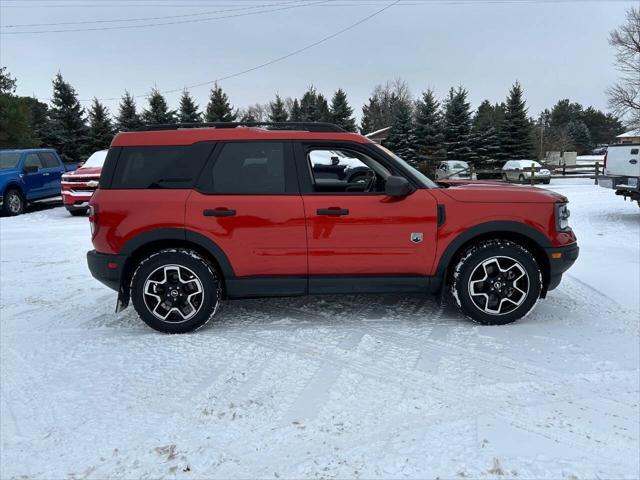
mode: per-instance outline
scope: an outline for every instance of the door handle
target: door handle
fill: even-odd
[[[317,209],[317,215],[336,216],[340,216],[349,215],[349,210],[335,207],[330,208],[322,209]]]
[[[631,164],[635,164],[634,165],[638,163],[639,162],[635,159],[633,159],[629,160],[630,165]]]
[[[44,173],[41,175],[45,176],[49,176],[50,174],[48,173]]]
[[[203,210],[203,216],[213,216],[220,217],[235,216],[236,214],[236,210],[223,208],[219,208],[215,209],[207,209]]]

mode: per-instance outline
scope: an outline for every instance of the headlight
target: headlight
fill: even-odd
[[[558,231],[570,231],[571,229],[569,226],[568,220],[570,216],[570,212],[566,203],[560,204],[555,204],[555,211],[556,227]]]

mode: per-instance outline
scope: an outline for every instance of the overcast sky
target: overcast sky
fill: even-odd
[[[283,96],[300,96],[311,83],[328,96],[339,87],[345,89],[358,116],[374,85],[399,77],[407,80],[415,97],[428,86],[444,97],[450,86],[462,85],[468,89],[473,107],[483,100],[502,101],[515,79],[522,83],[532,117],[562,97],[606,110],[605,88],[614,81],[613,51],[607,42],[608,32],[623,22],[625,10],[638,2],[612,1],[536,1],[498,0],[458,1],[405,0],[333,39],[270,66],[220,82],[236,108],[269,101],[277,91]],[[220,78],[264,63],[302,48],[357,22],[392,3],[384,0],[289,1],[285,0],[0,0],[1,26],[0,60],[18,80],[17,94],[51,97],[51,79],[58,70],[76,89],[81,99],[120,97],[126,88],[135,95],[145,95],[154,85],[162,91],[176,89]],[[28,30],[85,29],[90,28],[111,28],[106,30],[14,35],[5,33]],[[210,84],[190,89],[202,109],[205,105]],[[104,22],[11,28],[6,25],[96,21]],[[112,29],[119,26],[154,23],[174,23],[140,28]],[[170,16],[179,17],[112,23],[103,21]],[[171,107],[176,109],[179,93],[166,94]],[[117,101],[105,101],[113,113],[117,110]],[[146,99],[139,98],[138,106],[146,106]]]

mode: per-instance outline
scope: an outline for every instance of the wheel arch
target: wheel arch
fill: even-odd
[[[550,278],[550,264],[545,248],[553,247],[548,238],[541,232],[533,227],[516,222],[506,221],[493,221],[477,225],[465,231],[456,237],[446,248],[439,261],[435,276],[442,282],[441,286],[448,283],[451,279],[453,267],[464,252],[472,245],[481,241],[494,239],[511,241],[520,245],[532,253],[540,267],[543,279],[543,298],[546,293]]]
[[[4,196],[8,190],[14,189],[18,191],[22,197],[25,202],[27,201],[25,192],[24,191],[21,185],[15,181],[11,181],[5,185],[3,189],[0,193]]]
[[[154,252],[167,248],[187,248],[195,251],[212,263],[222,277],[223,290],[225,286],[225,280],[235,277],[233,269],[227,256],[215,242],[203,235],[187,229],[177,228],[162,228],[141,233],[124,244],[119,254],[127,256],[122,272],[120,282],[120,294],[125,294],[127,302],[129,292],[125,287],[129,285],[136,266],[142,259]]]

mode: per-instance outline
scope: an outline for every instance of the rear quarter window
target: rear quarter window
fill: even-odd
[[[193,188],[198,177],[204,166],[213,147],[213,143],[201,143],[187,146],[160,146],[122,147],[118,157],[110,188],[115,189],[176,189]]]

